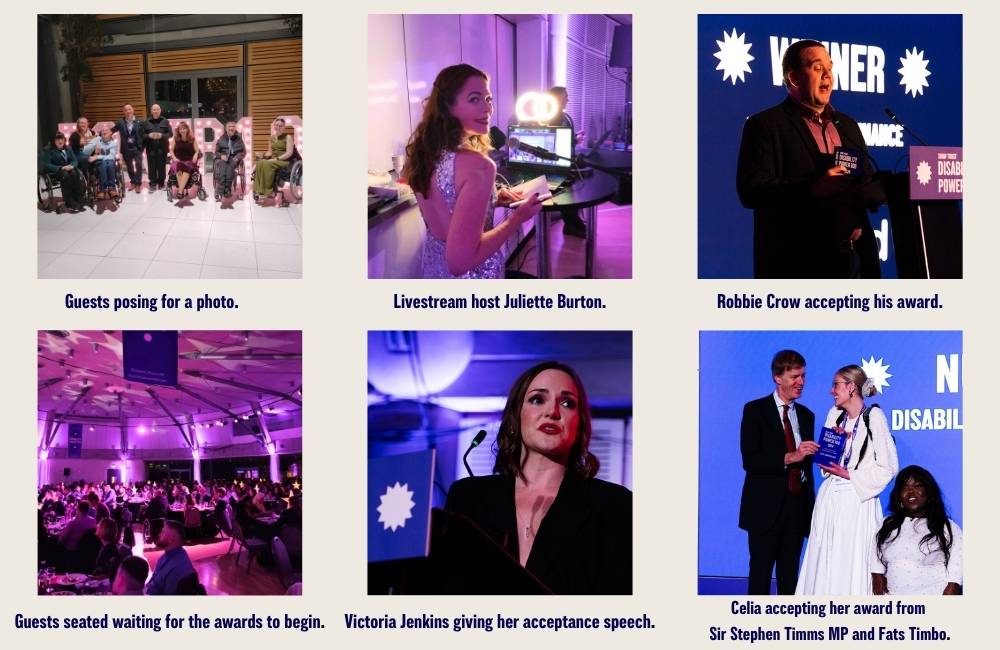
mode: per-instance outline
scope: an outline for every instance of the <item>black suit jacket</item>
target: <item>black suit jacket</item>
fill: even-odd
[[[538,530],[525,568],[556,594],[632,594],[632,493],[624,487],[597,479],[583,479],[567,475]],[[519,552],[513,478],[495,475],[463,479],[453,483],[449,491],[446,510],[467,516],[507,551],[517,561]]]
[[[743,466],[746,473],[742,495],[739,522],[740,528],[753,532],[763,532],[769,530],[775,523],[787,494],[788,471],[784,463],[786,448],[783,424],[772,393],[765,397],[746,403],[741,423],[740,442]],[[807,534],[815,496],[812,475],[812,455],[800,464],[807,479],[802,488],[807,501],[803,524],[803,532]],[[797,402],[794,407],[798,421],[800,437],[804,441],[813,439],[815,416],[810,410]]]
[[[754,276],[760,278],[808,278],[841,277],[840,243],[845,240],[851,228],[861,228],[862,236],[855,244],[861,261],[861,277],[881,277],[875,237],[866,213],[863,185],[872,176],[864,139],[856,122],[844,113],[833,111],[833,121],[843,146],[862,151],[866,162],[864,178],[849,181],[854,189],[828,198],[815,197],[811,190],[812,183],[833,166],[831,158],[820,151],[802,116],[800,108],[790,97],[779,105],[752,116],[745,123],[740,147],[737,175],[737,189],[742,205],[754,210]]]
[[[128,143],[129,138],[126,120],[123,118],[118,120],[112,128],[113,133],[118,132],[121,139],[120,148],[122,153],[141,152],[145,144],[145,129],[144,122],[136,117],[133,121],[133,144]]]

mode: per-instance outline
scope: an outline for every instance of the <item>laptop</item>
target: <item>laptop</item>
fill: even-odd
[[[520,149],[509,149],[506,179],[514,186],[543,174],[546,176],[550,191],[554,192],[569,179],[571,170],[571,161],[562,159],[548,160],[540,158]],[[512,125],[508,129],[507,139],[516,138],[523,143],[541,148],[566,158],[573,158],[575,154],[575,135],[571,126]]]

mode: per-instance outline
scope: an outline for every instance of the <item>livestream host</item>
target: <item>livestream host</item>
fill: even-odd
[[[493,223],[494,205],[504,206],[521,199],[520,194],[507,190],[495,191],[496,166],[486,155],[490,149],[489,131],[493,108],[488,75],[468,64],[459,64],[442,69],[435,79],[431,93],[424,101],[423,115],[406,148],[406,159],[403,176],[414,191],[427,230],[422,258],[423,278],[504,278],[505,262],[502,246],[519,227],[538,213],[542,203],[533,196],[511,212],[503,222],[497,225]]]
[[[738,161],[737,188],[742,205],[754,210],[754,275],[758,278],[879,278],[880,273],[875,236],[867,216],[862,189],[870,176],[866,144],[856,121],[831,107],[834,77],[830,54],[820,42],[801,39],[787,48],[782,60],[783,77],[789,96],[780,104],[748,118],[744,126]],[[840,146],[860,159],[861,177],[851,176],[845,166],[834,163],[834,154]]]

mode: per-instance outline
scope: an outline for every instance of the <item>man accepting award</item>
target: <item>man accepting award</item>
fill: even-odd
[[[745,475],[738,525],[748,533],[750,561],[748,595],[769,594],[772,570],[776,567],[777,593],[783,595],[795,594],[802,543],[808,533],[815,495],[812,483],[812,456],[819,448],[813,440],[814,413],[795,401],[801,396],[805,381],[805,359],[794,350],[782,350],[773,357],[771,368],[776,390],[768,396],[746,403],[741,422],[740,443]]]
[[[845,114],[834,110],[830,103],[834,80],[831,57],[820,42],[801,39],[788,47],[782,59],[783,77],[789,95],[781,104],[750,117],[744,125],[738,161],[737,189],[741,203],[754,211],[754,275],[758,278],[879,278],[880,273],[875,236],[866,212],[863,190],[871,176],[865,142],[857,123]]]

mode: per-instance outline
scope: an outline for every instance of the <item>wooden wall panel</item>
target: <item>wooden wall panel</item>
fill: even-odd
[[[197,70],[220,68],[239,67],[243,66],[243,45],[230,45],[179,50],[172,50],[148,53],[148,71],[152,73],[159,72]]]
[[[114,120],[122,117],[122,106],[127,103],[132,104],[138,118],[145,119],[147,112],[145,86],[143,71],[143,54],[99,56],[88,59],[94,76],[94,81],[80,83],[84,95],[83,114],[90,120],[91,124],[101,121]]]
[[[302,55],[302,39],[285,39],[283,40],[253,42],[248,44],[248,65],[257,65],[277,63],[298,63],[301,67]]]
[[[247,96],[256,100],[260,100],[268,98],[277,99],[286,99],[290,97],[296,97],[301,98],[303,86],[301,61],[293,64],[272,64],[248,66]]]
[[[262,152],[267,149],[271,122],[277,115],[303,115],[302,39],[284,39],[275,41],[262,41],[248,44],[247,93],[248,112],[254,118],[253,139],[253,150]]]
[[[131,54],[115,55],[92,57],[88,58],[95,80],[103,77],[112,76],[117,76],[127,74],[141,74],[144,72],[143,63],[143,55],[139,53]]]

